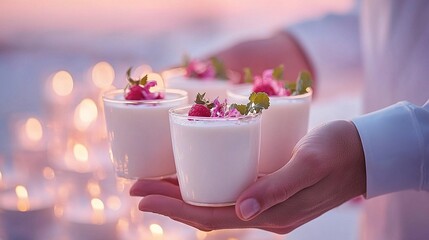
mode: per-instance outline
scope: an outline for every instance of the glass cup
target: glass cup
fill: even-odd
[[[192,117],[187,115],[189,107],[174,108],[169,111],[171,133],[178,180],[182,197],[184,201],[190,204],[200,206],[226,206],[233,205],[241,192],[242,192],[257,179],[257,174],[260,146],[260,132],[261,114],[231,118]]]
[[[312,93],[311,88],[308,93],[294,96],[270,96],[270,105],[269,109],[265,110],[261,125],[261,151],[259,167],[259,174],[263,175],[271,173],[281,168],[289,161],[294,147],[299,140],[307,133],[308,129],[309,116]],[[252,90],[252,86],[248,85],[232,89],[227,92],[229,102],[245,104],[249,101],[248,97]]]
[[[184,90],[170,89],[165,89],[165,99],[147,100],[125,100],[123,96],[123,90],[116,90],[110,91],[104,94],[103,99],[105,111],[105,116],[110,146],[110,156],[114,166],[117,176],[129,179],[141,179],[160,178],[172,175],[176,173],[172,148],[168,116],[168,110],[173,107],[182,106],[187,104],[187,94]]]

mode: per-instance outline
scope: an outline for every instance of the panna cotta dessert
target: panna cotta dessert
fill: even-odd
[[[204,99],[204,95],[198,95],[196,103],[191,106],[170,109],[170,119],[171,133],[178,180],[182,197],[184,201],[192,205],[203,206],[226,206],[235,204],[239,195],[257,179],[260,144],[260,128],[262,109],[269,107],[269,97],[264,93],[254,93],[248,106],[234,104],[228,105],[226,101],[222,103],[216,98],[212,104]]]
[[[247,84],[243,86],[228,90],[228,101],[240,103],[245,103],[250,92],[266,92],[270,97],[270,108],[264,112],[261,125],[261,149],[259,167],[259,174],[263,175],[271,173],[281,168],[288,162],[291,157],[293,149],[297,142],[307,133],[308,129],[310,106],[312,96],[311,81],[309,74],[305,72],[301,73],[295,83],[288,83],[282,80],[282,66],[272,70],[266,70],[262,76],[253,76],[253,84]]]
[[[232,82],[236,75],[231,71],[226,70],[222,63],[217,58],[212,58],[206,61],[192,60],[185,60],[184,66],[180,68],[170,69],[163,72],[163,77],[165,80],[166,87],[185,90],[188,94],[188,96],[196,96],[198,93],[205,92],[207,98],[212,100],[218,97],[221,99],[226,99],[226,91],[233,86]],[[189,99],[189,103],[192,104],[193,99]]]
[[[171,141],[168,113],[168,110],[173,107],[182,106],[186,105],[188,101],[186,92],[181,90],[171,89],[167,89],[157,92],[151,92],[150,88],[156,85],[156,82],[147,79],[147,75],[139,80],[133,80],[129,75],[130,71],[128,71],[128,79],[129,83],[124,91],[123,89],[115,90],[105,93],[103,97],[105,117],[107,128],[110,147],[110,156],[114,166],[117,176],[129,179],[137,179],[160,178],[172,175],[176,173]]]

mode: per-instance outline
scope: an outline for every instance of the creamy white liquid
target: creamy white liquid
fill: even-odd
[[[212,101],[217,97],[221,100],[226,99],[226,94],[227,90],[231,85],[228,80],[216,79],[207,80],[201,79],[189,78],[182,76],[176,76],[174,77],[166,78],[165,81],[167,88],[173,88],[185,90],[188,94],[188,100],[191,105],[194,102],[198,92],[202,94],[205,92],[206,93],[205,97]]]
[[[311,99],[311,94],[307,94],[302,96],[282,97],[270,96],[270,109],[264,110],[262,119],[261,148],[261,153],[259,167],[259,174],[265,174],[272,173],[286,164],[290,158],[294,147],[299,140],[307,133],[308,129],[309,114]],[[228,92],[228,103],[247,103],[251,91],[251,87],[242,87]]]
[[[183,97],[180,100],[168,102],[161,100],[156,104],[142,104],[136,105],[117,102],[104,101],[106,121],[110,145],[111,157],[113,163],[118,177],[122,177],[130,179],[145,178],[157,178],[174,174],[175,168],[171,140],[168,116],[168,111],[171,107],[180,106],[187,104],[187,98],[178,94],[166,93],[166,100]]]
[[[256,180],[257,174],[258,162],[260,143],[260,117],[245,120],[225,121],[220,121],[214,122],[189,120],[186,118],[176,118],[170,115],[173,146],[177,172],[182,197],[188,204],[207,206],[222,206],[234,204],[240,193]]]

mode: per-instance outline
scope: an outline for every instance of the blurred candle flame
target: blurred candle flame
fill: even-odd
[[[155,237],[159,239],[163,236],[163,231],[162,227],[158,224],[151,224],[149,227],[150,231],[154,237]]]
[[[205,232],[198,230],[197,229],[196,235],[197,239],[200,240],[204,240],[207,236],[208,234]]]
[[[122,205],[120,198],[117,196],[110,196],[107,200],[107,206],[108,208],[113,210],[116,211],[120,209]]]
[[[93,210],[92,219],[92,223],[96,224],[100,224],[104,223],[105,219],[104,212],[104,204],[102,200],[98,198],[95,198],[91,199],[91,205]]]
[[[157,83],[157,85],[151,88],[151,92],[163,91],[165,88],[164,80],[163,79],[161,75],[156,73],[148,73],[148,81],[156,81]]]
[[[71,75],[66,71],[59,71],[53,76],[52,81],[52,88],[55,94],[59,96],[64,97],[70,95],[73,90],[73,79]]]
[[[89,193],[91,197],[96,197],[100,196],[101,192],[101,189],[99,185],[96,181],[89,181],[87,184],[87,190]]]
[[[43,174],[44,178],[48,180],[52,180],[55,179],[55,173],[53,169],[49,167],[44,167],[43,170]]]
[[[91,123],[95,122],[98,116],[98,111],[96,103],[91,99],[87,98],[82,100],[76,108],[75,110],[74,117],[74,122],[75,126],[78,130],[83,131],[87,129],[91,124]]]
[[[143,77],[143,76],[147,74],[152,73],[152,68],[148,65],[143,65],[145,64],[138,66],[134,71],[133,69],[132,75],[135,79],[139,79]]]
[[[18,185],[15,189],[15,192],[18,198],[17,207],[18,210],[22,212],[28,211],[30,208],[27,189],[23,186],[22,185]]]
[[[115,72],[113,67],[107,62],[103,61],[98,63],[93,67],[92,72],[92,80],[94,84],[97,88],[102,89],[104,90],[109,88],[112,84],[114,80],[115,76]]]
[[[127,219],[123,217],[121,217],[118,221],[116,225],[116,227],[117,231],[123,233],[127,233],[129,230],[129,224],[128,219]]]
[[[25,123],[25,132],[28,139],[29,140],[32,142],[37,142],[41,140],[43,136],[43,129],[41,124],[39,120],[35,118],[31,117],[27,119]]]
[[[83,145],[79,143],[76,143],[73,147],[73,152],[76,160],[80,162],[88,162],[88,152],[87,148]]]

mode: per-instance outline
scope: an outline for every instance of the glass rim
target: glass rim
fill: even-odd
[[[253,119],[257,118],[261,116],[262,116],[262,112],[257,113],[250,115],[246,115],[235,117],[222,118],[220,117],[207,117],[191,116],[185,115],[182,113],[177,113],[177,111],[188,109],[189,109],[193,106],[191,105],[185,105],[187,106],[174,107],[169,109],[169,116],[170,116],[178,118],[185,118],[189,120],[206,121],[216,122],[227,121],[235,121]]]
[[[311,87],[309,87],[305,90],[307,90],[307,93],[297,95],[283,96],[269,96],[270,99],[285,99],[289,100],[300,99],[304,99],[312,96],[313,91]],[[250,88],[250,93],[252,92],[251,89],[252,86],[251,85],[247,85],[245,86],[241,86],[230,89],[227,89],[227,95],[230,96],[237,98],[244,98],[248,99],[248,95],[243,95],[235,92],[244,89]]]
[[[182,95],[180,97],[172,99],[162,99],[140,100],[134,100],[118,99],[114,99],[113,96],[117,96],[119,94],[123,94],[124,90],[122,89],[114,89],[106,91],[102,96],[103,102],[115,103],[126,104],[141,104],[168,103],[175,102],[187,99],[188,95],[186,91],[180,89],[176,89],[168,88],[161,91],[155,91],[157,92],[170,93]]]

